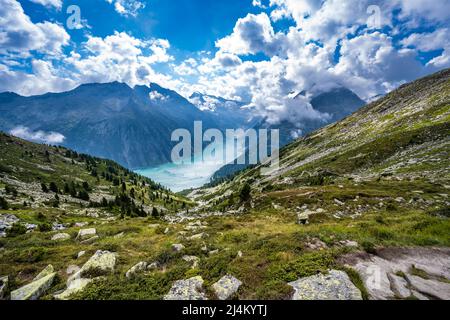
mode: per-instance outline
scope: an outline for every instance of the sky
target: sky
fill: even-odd
[[[312,94],[343,85],[368,101],[375,96],[389,92],[402,84],[450,66],[450,41],[448,36],[450,20],[450,0],[170,0],[0,0],[0,92],[11,91],[23,95],[33,95],[70,90],[84,83],[120,81],[131,85],[156,83],[179,92],[186,97],[196,91],[240,101],[270,122],[314,117],[308,98],[294,104],[291,95],[304,90]]]

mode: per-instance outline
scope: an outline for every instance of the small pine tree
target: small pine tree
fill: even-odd
[[[153,218],[159,218],[159,213],[156,207],[153,207],[151,215]]]
[[[247,183],[246,182],[241,191],[239,196],[242,202],[246,202],[246,201],[250,200],[251,196],[251,186]]]
[[[41,187],[43,192],[46,193],[50,192],[49,191],[48,187],[43,183],[41,183]]]
[[[59,191],[57,186],[55,182],[51,182],[49,186],[50,191],[55,192],[53,193],[58,193]]]

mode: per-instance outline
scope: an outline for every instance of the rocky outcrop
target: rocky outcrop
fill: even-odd
[[[292,300],[362,300],[362,296],[360,290],[353,284],[348,276],[344,271],[332,270],[327,274],[320,274],[300,279],[294,282],[288,284],[293,287],[295,291]]]
[[[223,277],[220,280],[215,283],[214,283],[212,287],[218,299],[222,300],[226,300],[232,298],[237,292],[239,288],[242,284],[243,283],[231,275],[227,275]]]
[[[11,292],[11,300],[36,300],[40,298],[52,285],[56,274],[53,269],[52,265],[49,265],[35,277],[31,283]]]
[[[14,215],[8,214],[4,214],[6,215],[0,215],[0,237],[6,237],[7,230],[11,229],[14,224],[19,222],[19,219]]]
[[[167,295],[164,296],[164,300],[207,300],[207,299],[203,291],[203,279],[199,276],[184,280],[180,280],[175,282]]]
[[[341,262],[350,267],[354,268],[359,274],[368,292],[370,299],[378,300],[397,299],[404,299],[414,297],[420,299],[435,299],[450,300],[450,285],[448,281],[450,278],[450,249],[446,248],[385,248],[377,251],[377,255],[361,253],[348,254],[341,258]]]

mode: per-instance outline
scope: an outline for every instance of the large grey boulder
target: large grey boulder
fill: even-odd
[[[230,298],[237,292],[239,288],[242,284],[243,283],[231,275],[227,275],[223,277],[218,281],[212,285],[212,287],[218,299],[222,300],[226,300]]]
[[[40,298],[52,285],[56,274],[53,269],[52,265],[49,265],[35,277],[31,283],[11,292],[11,300],[36,300]]]
[[[362,296],[360,291],[351,281],[345,272],[336,270],[332,270],[327,274],[320,274],[300,279],[294,282],[288,284],[293,287],[295,291],[292,300],[362,300]]]
[[[103,251],[99,250],[83,265],[81,269],[67,279],[67,289],[53,297],[60,300],[65,300],[69,298],[72,294],[82,291],[88,284],[102,276],[107,274],[113,272],[115,267],[116,261],[116,254],[108,251]]]
[[[164,296],[164,300],[208,300],[202,290],[204,280],[199,276],[185,280],[180,280],[175,282],[167,295]]]
[[[80,229],[76,238],[76,240],[78,240],[82,241],[93,237],[97,235],[96,233],[96,229],[94,228],[90,228],[88,229]]]

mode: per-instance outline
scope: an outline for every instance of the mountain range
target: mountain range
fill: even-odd
[[[157,166],[171,161],[170,156],[172,148],[176,142],[170,141],[171,134],[175,129],[184,128],[192,132],[194,121],[202,121],[204,130],[214,128],[221,130],[243,128],[280,128],[282,146],[293,140],[292,132],[300,126],[304,134],[346,116],[364,104],[354,93],[347,89],[342,88],[315,96],[312,100],[313,107],[320,112],[330,114],[327,121],[310,120],[299,123],[282,122],[276,126],[269,126],[264,119],[252,113],[252,110],[244,107],[245,103],[196,92],[186,99],[176,92],[152,83],[148,86],[136,86],[132,88],[123,83],[115,82],[99,84],[84,84],[71,91],[60,93],[50,93],[38,96],[25,97],[9,92],[0,94],[0,130],[13,133],[15,128],[24,128],[27,134],[20,137],[33,140],[33,133],[56,133],[62,137],[60,144],[79,152],[113,160],[129,168],[139,168]]]

